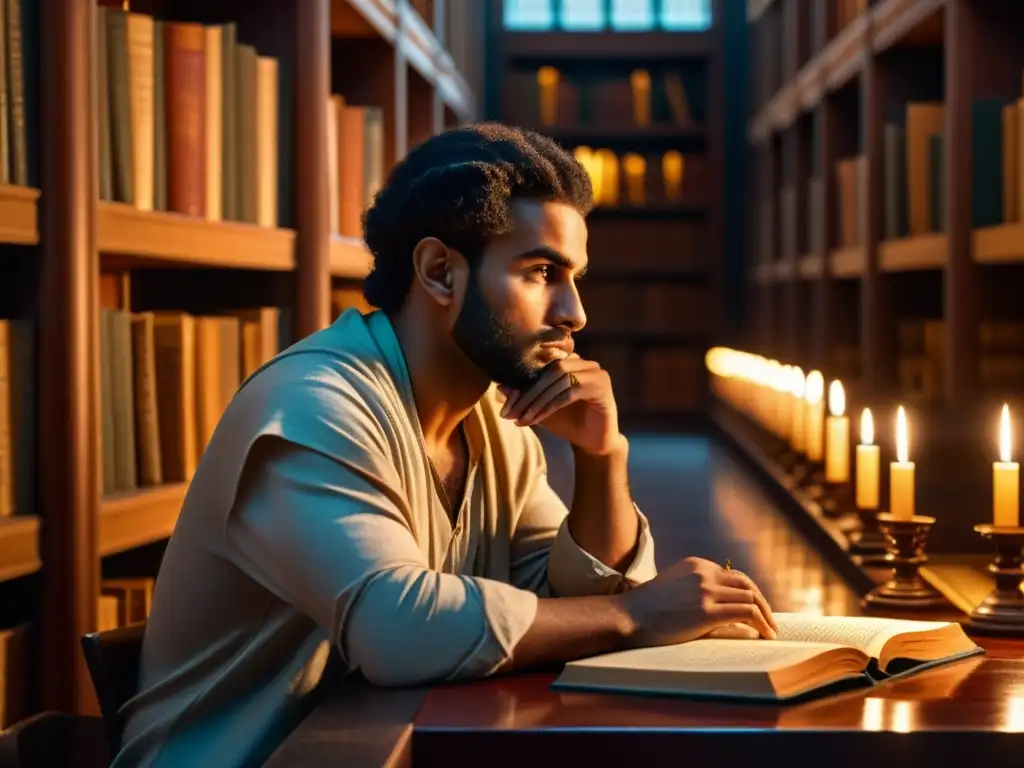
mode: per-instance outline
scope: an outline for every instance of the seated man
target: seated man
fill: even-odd
[[[638,645],[683,642],[732,623],[746,624],[763,637],[775,635],[770,608],[749,578],[701,559],[687,559],[656,575],[652,534],[631,498],[627,480],[628,440],[620,433],[611,382],[599,365],[574,354],[572,335],[586,323],[576,283],[587,267],[586,222],[592,195],[587,173],[566,151],[539,135],[493,123],[449,131],[422,144],[397,165],[365,216],[365,239],[376,260],[364,289],[375,313],[344,312],[333,325],[291,346],[247,380],[233,399],[202,457],[162,563],[143,647],[139,692],[125,707],[126,727],[117,766],[237,766],[259,764],[306,712],[331,658],[342,671],[357,671],[377,685],[400,686],[481,677]],[[545,457],[532,426],[538,423],[572,444],[576,466],[570,511],[547,481]]]

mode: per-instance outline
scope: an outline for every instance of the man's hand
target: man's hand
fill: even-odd
[[[651,580],[624,593],[622,597],[635,629],[631,646],[656,646],[686,642],[713,633],[717,636],[737,636],[735,625],[747,625],[753,637],[776,638],[777,627],[770,607],[758,588],[749,577],[739,571],[727,570],[712,562],[699,558],[687,558],[676,563]]]
[[[506,399],[501,415],[524,427],[541,423],[553,433],[586,452],[595,455],[607,455],[621,446],[622,437],[619,431],[617,407],[614,398],[609,375],[596,362],[585,360],[574,354],[548,366],[541,378],[530,388],[524,391],[514,390],[504,386],[498,387]]]

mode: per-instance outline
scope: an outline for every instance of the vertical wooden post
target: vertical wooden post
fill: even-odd
[[[329,325],[330,261],[330,232],[326,106],[330,93],[330,0],[304,0],[296,4],[295,95],[295,157],[297,305],[296,320],[297,337],[301,338]]]
[[[98,261],[95,236],[98,190],[93,99],[93,57],[95,4],[78,0],[54,0],[41,19],[41,176],[40,227],[42,260],[39,323],[39,444],[46,447],[46,478],[38,486],[43,522],[40,541],[43,561],[40,627],[42,670],[41,707],[85,715],[97,711],[93,690],[80,647],[80,636],[96,629],[99,570],[97,537],[100,484],[98,349]]]
[[[978,54],[973,45],[975,35],[973,9],[967,0],[950,0],[946,6],[945,33],[945,180],[945,189],[956,191],[946,196],[946,215],[948,254],[945,275],[946,364],[945,369],[945,393],[947,404],[955,408],[967,404],[976,392],[979,374],[979,353],[977,337],[976,268],[972,260],[972,109],[974,78],[974,57]]]
[[[870,31],[866,38],[861,83],[861,141],[866,160],[865,192],[860,201],[864,215],[862,235],[864,242],[864,267],[861,286],[861,338],[862,380],[865,395],[878,396],[889,388],[894,374],[893,347],[888,318],[889,310],[884,279],[879,262],[879,246],[882,239],[884,223],[884,112],[885,86],[883,74],[878,59],[874,54]]]

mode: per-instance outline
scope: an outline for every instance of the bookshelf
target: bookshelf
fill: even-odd
[[[6,68],[7,113],[0,115],[7,151],[0,156],[0,365],[4,370],[0,402],[0,574],[0,708],[6,725],[35,711],[98,712],[79,644],[81,636],[125,615],[124,605],[110,613],[112,596],[130,580],[151,581],[187,490],[189,461],[173,468],[176,453],[202,455],[204,419],[210,424],[246,372],[285,345],[327,325],[340,308],[335,293],[351,298],[373,263],[354,221],[386,170],[413,145],[443,128],[476,119],[474,77],[483,17],[476,3],[463,0],[131,0],[57,0],[41,15],[29,0],[7,2],[0,31],[18,66]],[[160,334],[162,316],[173,316],[173,330],[202,350],[205,321],[220,327],[219,385],[203,373],[209,361],[178,346],[180,390],[163,386],[167,357]],[[200,141],[190,146],[176,110],[202,92]],[[365,134],[333,132],[330,104],[361,128],[377,117],[370,151]],[[183,63],[169,47],[203,42],[203,69]],[[122,49],[129,38],[153,61],[128,70]],[[19,690],[5,685],[5,668],[30,667]],[[334,178],[357,159],[363,170],[360,178]],[[198,412],[177,411],[193,387]],[[168,431],[167,412],[181,423]]]
[[[751,0],[746,7],[753,48],[753,90],[748,125],[754,194],[747,269],[752,309],[745,348],[843,381],[853,416],[867,405],[875,415],[884,456],[893,456],[892,414],[901,403],[911,416],[921,511],[938,519],[929,547],[945,564],[976,575],[972,562],[989,550],[971,526],[992,520],[991,462],[997,454],[997,415],[1005,401],[1014,415],[1014,455],[1019,455],[1024,369],[1020,339],[1024,318],[1017,296],[1024,285],[1021,195],[1024,55],[1012,35],[1024,20],[1024,6],[1009,1],[974,3],[963,0],[832,0],[807,4],[798,0]]]
[[[643,30],[636,21],[616,22],[613,4],[603,4],[604,23],[592,23],[587,30],[572,29],[559,14],[568,13],[563,3],[545,5],[555,22],[549,29],[505,28],[501,3],[496,1],[492,25],[495,43],[491,61],[496,99],[489,107],[493,117],[545,133],[576,154],[592,174],[597,204],[589,219],[589,270],[579,289],[588,317],[587,327],[576,336],[580,353],[600,362],[612,376],[624,428],[683,425],[702,414],[708,402],[702,360],[710,340],[723,334],[727,251],[723,227],[727,210],[742,210],[740,187],[729,185],[724,169],[724,150],[730,135],[724,120],[729,59],[724,56],[725,31],[734,12],[737,25],[743,27],[743,9],[721,0],[709,0],[710,24],[686,30],[665,27],[668,3],[641,3],[652,20]]]

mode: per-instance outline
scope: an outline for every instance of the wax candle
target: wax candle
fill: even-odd
[[[836,484],[849,482],[849,420],[845,413],[845,393],[840,381],[832,381],[829,388],[829,416],[826,423],[826,439],[825,476],[826,482]]]
[[[1011,438],[1010,419],[1008,405],[1004,404],[1002,408],[999,439],[1000,447],[1000,460],[993,463],[993,522],[995,526],[1006,527],[1017,527],[1019,523],[1019,465],[1011,460]]]
[[[822,462],[824,451],[824,380],[820,371],[812,371],[807,375],[805,396],[806,451],[807,459],[813,462]]]
[[[856,484],[855,503],[859,509],[873,510],[878,508],[880,496],[879,488],[880,470],[880,447],[874,444],[874,430],[873,419],[870,409],[866,408],[862,411],[860,443],[856,449]]]
[[[777,403],[777,426],[776,433],[783,441],[789,441],[792,419],[792,399],[790,378],[791,366],[783,365],[778,369],[775,384]]]
[[[793,396],[792,405],[792,423],[790,444],[794,452],[798,454],[804,454],[806,447],[806,432],[805,421],[806,405],[804,400],[806,384],[805,376],[801,368],[795,366],[791,373],[791,391]]]
[[[906,416],[903,406],[899,406],[897,411],[896,428],[896,445],[897,461],[890,463],[890,514],[899,520],[909,520],[914,517],[915,505],[915,464],[909,460],[909,437]]]

